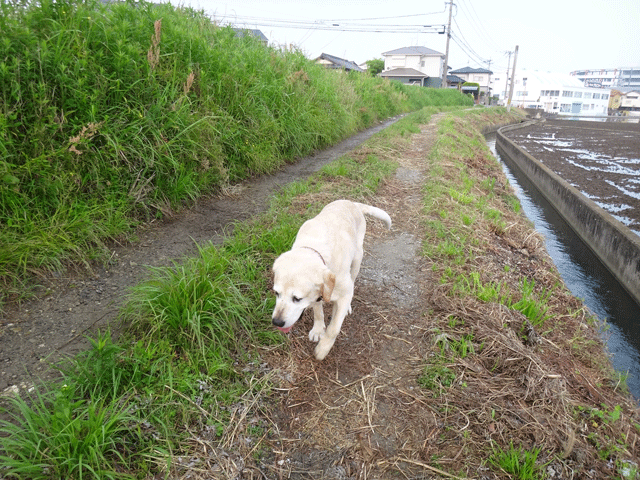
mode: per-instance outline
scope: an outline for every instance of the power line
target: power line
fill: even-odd
[[[446,12],[446,7],[443,11],[426,13],[414,14],[402,15],[396,16],[378,17],[358,19],[332,19],[329,21],[361,21],[382,20],[402,18],[406,18],[424,16],[430,15],[441,14]]]
[[[312,23],[296,22],[290,22],[274,20],[270,21],[263,19],[252,19],[244,17],[234,17],[235,21],[228,24],[246,24],[259,25],[263,27],[282,28],[329,31],[353,32],[370,33],[392,33],[403,34],[426,33],[441,33],[445,26],[441,25],[391,25],[357,24],[352,25],[346,24],[333,23],[329,24],[316,22]]]
[[[472,1],[468,2],[469,7],[466,0],[459,0],[462,8],[461,10],[463,14],[467,19],[475,32],[491,49],[498,51],[501,49],[491,36],[484,26],[475,9]]]
[[[471,59],[481,64],[486,63],[486,59],[479,55],[471,46],[462,33],[462,29],[458,25],[456,20],[454,18],[454,23],[457,27],[460,38],[456,39],[456,43],[462,48],[465,54]],[[458,41],[463,43],[465,46],[461,45]],[[471,56],[472,55],[476,58],[472,58]]]

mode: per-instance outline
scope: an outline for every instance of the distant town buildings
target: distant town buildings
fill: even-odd
[[[604,87],[595,87],[587,86],[574,75],[521,70],[516,72],[511,106],[541,109],[547,113],[574,116],[607,116],[609,101],[611,89]],[[492,94],[499,97],[499,103],[506,104],[508,93],[507,74],[512,72],[503,71],[494,74],[492,78]]]
[[[459,69],[449,71],[449,74],[457,76],[461,78],[466,82],[474,83],[478,84],[481,96],[489,93],[493,72],[487,69],[468,67],[464,67]]]
[[[623,67],[625,68],[607,69],[579,70],[571,72],[571,75],[579,79],[586,86],[600,88],[614,88],[622,91],[629,90],[640,89],[640,67]]]

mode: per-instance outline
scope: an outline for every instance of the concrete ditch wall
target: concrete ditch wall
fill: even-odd
[[[532,122],[502,127],[496,132],[496,148],[505,161],[515,164],[536,186],[543,196],[548,200],[579,236],[594,252],[639,304],[640,302],[640,237],[565,181],[552,171],[506,137],[503,133],[515,129],[530,125]]]

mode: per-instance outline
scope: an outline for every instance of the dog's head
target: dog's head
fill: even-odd
[[[273,266],[274,280],[274,290],[276,297],[276,303],[272,317],[272,323],[284,333],[288,333],[293,325],[300,319],[304,310],[314,303],[322,301],[330,301],[335,283],[335,276],[324,263],[320,257],[312,251],[305,251],[301,249],[296,249],[284,253],[276,259]]]

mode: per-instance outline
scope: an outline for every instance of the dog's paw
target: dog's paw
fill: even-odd
[[[322,361],[327,355],[331,349],[335,341],[336,340],[328,340],[326,336],[321,339],[321,340],[318,344],[315,349],[315,356],[317,360]]]
[[[323,337],[325,330],[325,328],[319,329],[315,329],[314,327],[309,333],[309,340],[313,342],[319,342],[322,337]]]

